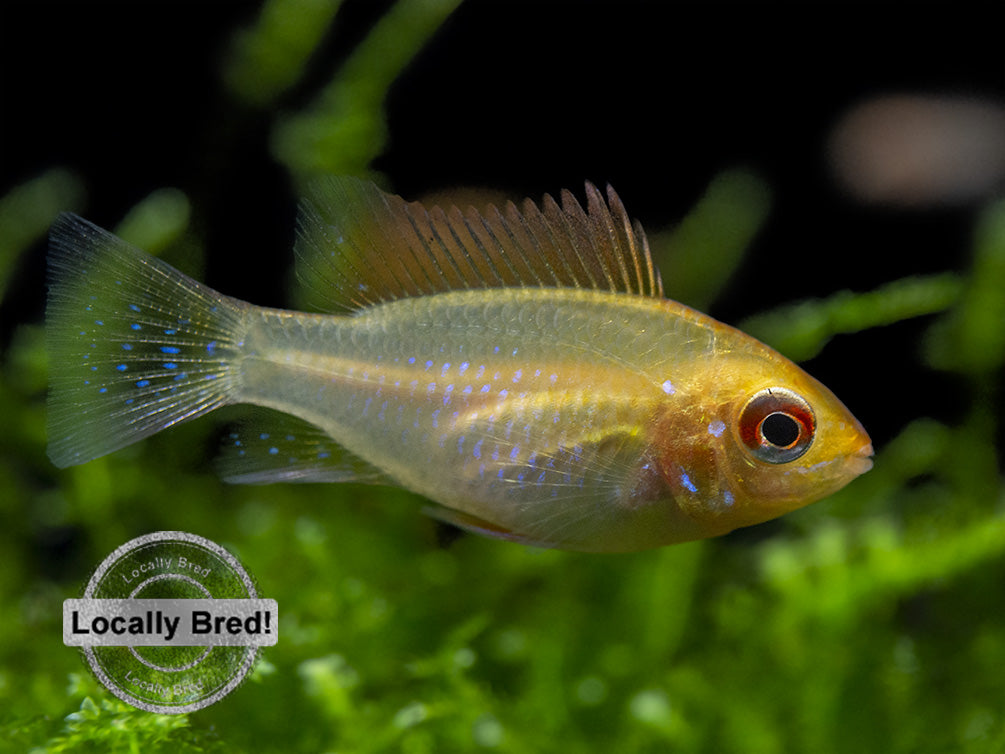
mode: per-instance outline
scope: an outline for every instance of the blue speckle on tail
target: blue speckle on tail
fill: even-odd
[[[49,292],[46,313],[46,338],[51,378],[48,412],[49,456],[59,467],[82,463],[129,444],[176,423],[198,416],[228,402],[232,383],[226,379],[238,355],[246,308],[187,278],[169,266],[79,218],[63,214],[52,229],[49,262]]]

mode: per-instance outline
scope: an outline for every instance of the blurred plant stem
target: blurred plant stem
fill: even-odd
[[[243,102],[256,107],[267,107],[301,78],[309,60],[331,27],[343,0],[267,0],[253,25],[236,33],[231,41],[229,53],[223,68],[223,78],[230,91]]]
[[[279,120],[273,133],[272,150],[277,159],[288,167],[296,179],[301,180],[319,174],[361,175],[366,173],[372,160],[382,152],[387,138],[384,104],[389,88],[434,32],[457,6],[461,0],[399,0],[377,23],[310,105],[295,114],[288,114]]]
[[[83,203],[83,190],[79,179],[69,171],[57,168],[48,171],[18,186],[0,198],[0,299],[2,299],[21,254],[46,234],[50,225],[60,211],[77,208]]]
[[[767,312],[748,317],[739,324],[740,329],[770,345],[794,361],[804,361],[816,356],[835,335],[853,333],[919,316],[945,311],[959,300],[964,286],[958,275],[945,273],[939,275],[911,277],[891,282],[865,294],[841,291],[825,299],[816,299],[782,306]]]
[[[732,169],[718,173],[709,184],[705,193],[677,227],[651,235],[651,243],[655,259],[662,273],[668,296],[705,312],[739,266],[743,255],[766,220],[771,206],[771,190],[757,174],[744,169]]]

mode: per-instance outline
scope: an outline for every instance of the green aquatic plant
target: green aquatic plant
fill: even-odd
[[[0,751],[91,751],[598,752],[984,752],[1004,750],[1005,620],[998,604],[1005,567],[1005,486],[1000,467],[1002,361],[1005,356],[1005,203],[989,203],[978,216],[968,269],[891,281],[871,291],[841,292],[753,316],[741,325],[797,360],[817,355],[833,337],[883,336],[887,325],[924,315],[914,370],[937,370],[951,381],[961,414],[953,421],[917,402],[908,421],[879,447],[874,469],[850,487],[762,532],[615,557],[548,551],[457,535],[418,515],[416,500],[402,491],[371,487],[231,487],[220,483],[207,460],[221,425],[200,421],[85,465],[57,473],[45,456],[44,405],[47,377],[40,312],[14,324],[0,363],[0,447],[0,606]],[[244,685],[220,703],[192,715],[158,716],[123,705],[85,672],[77,653],[60,642],[61,601],[78,595],[92,568],[114,548],[142,532],[182,527],[225,545],[256,576],[261,595],[279,600],[281,635]],[[315,171],[369,169],[386,136],[381,107],[390,82],[456,3],[402,2],[308,105],[274,121],[273,149],[298,181]],[[727,171],[713,179],[695,211],[669,232],[651,234],[655,251],[701,274],[675,276],[673,295],[701,305],[714,300],[766,218],[771,199],[765,182],[749,171]],[[265,108],[298,80],[340,4],[274,0],[234,42],[222,76],[236,99]],[[40,254],[44,233],[58,210],[82,207],[82,178],[57,169],[0,198],[0,284],[7,292],[29,250]],[[130,210],[115,231],[197,274],[207,242],[184,193],[163,188]],[[294,5],[315,22],[278,29]],[[394,57],[380,52],[404,34]]]

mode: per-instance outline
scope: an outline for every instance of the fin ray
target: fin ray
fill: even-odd
[[[267,409],[257,409],[227,434],[222,454],[218,461],[219,470],[225,481],[236,484],[305,483],[339,483],[348,482],[382,484],[395,484],[385,474],[341,447],[322,430],[314,425],[291,415]]]
[[[607,188],[607,199],[594,185],[586,183],[586,208],[568,191],[562,191],[559,203],[547,194],[539,206],[526,199],[521,208],[509,201],[502,209],[492,206],[481,212],[471,208],[424,206],[381,191],[371,183],[354,178],[332,177],[315,184],[313,195],[304,201],[299,221],[296,249],[298,275],[310,294],[310,304],[325,311],[352,311],[387,301],[455,290],[506,287],[577,287],[661,298],[662,285],[640,226],[632,224],[613,189]]]
[[[238,350],[243,313],[247,305],[217,293],[100,228],[76,216],[63,213],[52,226],[48,272],[49,287],[46,312],[46,341],[51,374],[47,418],[49,458],[59,467],[83,463],[137,441],[174,424],[202,415],[229,402],[232,384],[232,366]]]

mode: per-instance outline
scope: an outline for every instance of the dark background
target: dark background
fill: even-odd
[[[710,313],[729,322],[782,303],[848,289],[863,291],[911,274],[967,267],[974,207],[909,211],[863,207],[841,193],[828,174],[824,148],[827,131],[846,108],[870,95],[901,91],[966,93],[1005,98],[1001,25],[992,20],[991,4],[524,2],[467,2],[455,12],[392,89],[388,104],[390,142],[375,165],[405,197],[456,184],[487,186],[533,196],[567,187],[579,190],[584,180],[615,185],[631,214],[653,231],[680,220],[718,171],[740,165],[757,171],[773,191],[772,213],[743,267]],[[50,167],[65,166],[82,176],[89,195],[84,215],[107,227],[154,188],[174,185],[189,194],[195,226],[209,243],[207,283],[234,295],[267,305],[283,305],[283,271],[290,264],[296,202],[284,169],[270,157],[269,136],[277,111],[304,107],[391,2],[347,1],[307,76],[271,111],[255,111],[232,100],[219,78],[230,33],[254,20],[258,6],[249,3],[83,2],[7,2],[0,11],[0,194]],[[889,399],[905,390],[903,366],[917,362],[917,342],[928,322],[917,321],[837,339],[808,367],[854,408],[880,445],[917,412],[907,401]],[[41,319],[43,275],[42,248],[28,258],[2,309],[4,339],[17,321]],[[942,396],[947,421],[958,408],[944,376],[912,370],[911,390]]]

